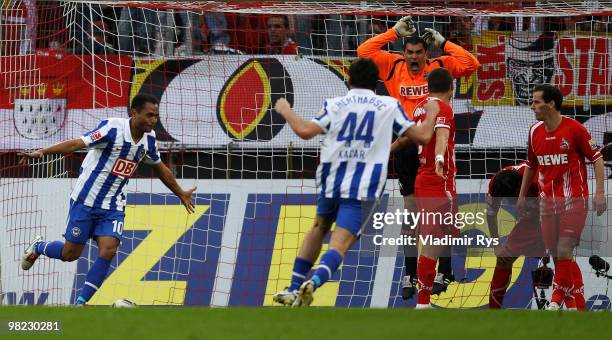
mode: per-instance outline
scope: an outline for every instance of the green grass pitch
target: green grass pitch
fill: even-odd
[[[4,324],[8,320],[61,320],[63,329],[61,334],[37,333],[22,334],[8,333],[0,334],[1,339],[37,338],[80,339],[134,339],[354,339],[422,339],[426,336],[430,339],[442,338],[447,339],[557,339],[606,338],[612,324],[612,313],[606,312],[595,313],[530,311],[510,310],[500,311],[478,310],[428,310],[396,309],[283,308],[215,308],[175,307],[140,307],[129,309],[119,309],[107,307],[63,308],[43,307],[0,307],[0,319]]]

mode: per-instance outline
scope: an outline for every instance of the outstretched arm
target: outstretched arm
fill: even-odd
[[[392,144],[392,153],[404,147],[412,141],[422,145],[429,143],[434,133],[434,126],[435,120],[439,112],[439,105],[434,101],[430,101],[423,106],[426,112],[426,117],[422,124],[412,126]]]
[[[192,200],[192,194],[196,189],[195,187],[187,190],[183,190],[177,182],[176,179],[170,170],[164,163],[160,161],[159,163],[152,165],[153,170],[158,178],[162,181],[166,187],[172,191],[181,201],[188,213],[193,213],[195,210],[195,206]]]
[[[52,145],[29,153],[27,152],[18,153],[18,156],[21,157],[19,164],[25,164],[28,159],[41,158],[45,155],[50,154],[68,154],[83,148],[86,146],[83,140],[79,138],[77,138]]]
[[[285,98],[280,98],[275,104],[275,110],[287,121],[294,132],[301,138],[306,140],[310,139],[319,134],[323,131],[320,126],[315,123],[311,121],[307,121],[300,117],[294,112],[289,103]]]

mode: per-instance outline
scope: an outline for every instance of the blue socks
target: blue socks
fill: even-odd
[[[318,288],[330,279],[332,275],[336,272],[342,262],[343,258],[337,251],[333,249],[329,249],[322,257],[320,262],[314,274],[311,279],[314,283],[316,288]]]
[[[108,270],[110,266],[111,261],[100,257],[98,257],[89,271],[86,277],[81,293],[77,299],[76,304],[79,305],[83,304],[90,300],[102,284],[106,276]]]
[[[65,244],[61,241],[54,241],[50,242],[38,242],[35,246],[35,252],[40,255],[44,255],[51,258],[58,259],[62,260],[62,250]]]
[[[309,261],[300,257],[296,257],[293,268],[293,271],[291,279],[291,284],[288,289],[292,291],[299,289],[299,288],[306,278],[306,276],[311,269],[314,264]]]

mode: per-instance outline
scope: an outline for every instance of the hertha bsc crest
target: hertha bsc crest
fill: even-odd
[[[59,131],[63,125],[66,117],[66,99],[16,99],[15,102],[13,119],[15,128],[22,137],[30,139],[43,139],[53,135]]]

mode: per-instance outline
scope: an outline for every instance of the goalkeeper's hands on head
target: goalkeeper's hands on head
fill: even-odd
[[[399,20],[397,22],[393,27],[396,32],[397,36],[401,38],[406,37],[413,35],[416,31],[416,29],[414,23],[411,18],[411,16],[406,16],[404,17],[403,17]]]
[[[428,45],[432,45],[432,44],[437,47],[441,47],[444,43],[446,39],[437,31],[431,28],[425,28],[425,32],[421,37]]]

